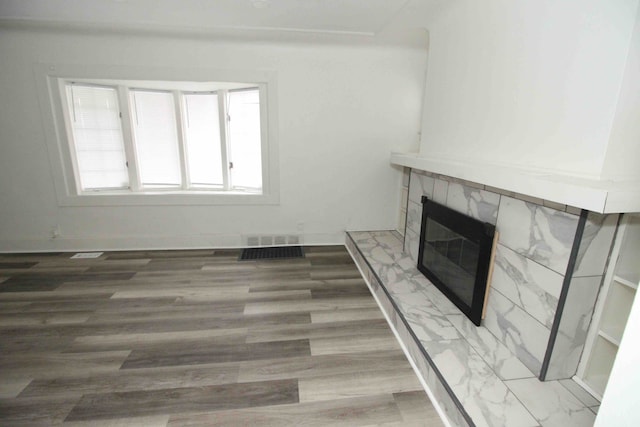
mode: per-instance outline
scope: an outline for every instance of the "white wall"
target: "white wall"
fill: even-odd
[[[640,168],[638,164],[640,157],[640,7],[637,8],[635,23],[623,80],[620,90],[619,97],[603,171],[603,177],[609,179],[640,179]]]
[[[106,34],[0,28],[0,215],[0,251],[219,246],[239,246],[241,234],[297,233],[302,222],[306,243],[341,243],[344,229],[394,229],[396,222],[401,172],[389,166],[389,151],[409,149],[415,145],[418,131],[426,62],[426,49],[354,44],[255,43],[213,40],[209,37],[168,37],[111,33]],[[120,66],[189,67],[274,70],[277,74],[279,117],[280,204],[273,206],[157,206],[123,207],[59,207],[55,195],[35,81],[33,65],[38,62],[116,65]],[[59,224],[61,237],[50,239],[51,229]]]
[[[433,15],[423,17],[430,34],[429,60],[422,125],[421,155],[474,163],[495,163],[534,169],[545,169],[556,173],[600,177],[615,116],[627,58],[639,0],[567,0],[560,2],[553,0],[521,0],[497,1],[454,0],[440,5]],[[630,144],[630,132],[621,137],[622,145]],[[627,86],[638,85],[630,81]]]

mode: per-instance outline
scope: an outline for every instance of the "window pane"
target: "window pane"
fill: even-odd
[[[117,94],[115,89],[91,86],[66,85],[69,112],[71,121],[78,172],[80,179],[80,185],[83,190],[108,189],[120,189],[129,187],[129,181],[119,113]]]
[[[232,187],[239,188],[262,189],[262,166],[261,143],[260,110],[259,89],[235,91],[229,91],[229,140],[230,160],[233,164],[231,171],[231,179]]]
[[[134,111],[134,124],[135,142],[138,160],[142,186],[181,186],[180,162],[178,146],[174,99],[172,93],[135,90],[131,92]]]
[[[220,131],[218,109],[218,96],[214,94],[186,94],[185,99],[185,125],[187,156],[189,168],[189,179],[192,185],[208,185],[223,186],[223,179]]]

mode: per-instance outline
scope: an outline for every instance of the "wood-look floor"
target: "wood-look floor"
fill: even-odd
[[[328,426],[333,425],[438,426],[442,424],[344,247],[306,247],[306,259],[239,262],[237,250],[157,251],[107,252],[97,259],[70,259],[70,254],[0,254],[0,426],[19,425],[263,426]]]

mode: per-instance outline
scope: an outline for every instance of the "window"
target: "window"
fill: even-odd
[[[72,125],[72,131],[74,140],[76,169],[80,179],[80,185],[83,190],[104,189],[119,189],[128,188],[129,182],[121,126],[119,118],[119,111],[116,91],[112,88],[68,85],[67,90],[68,107]]]
[[[207,94],[199,93],[185,94],[186,149],[189,166],[189,178],[192,185],[201,186],[223,187],[222,146],[219,120],[211,120],[211,117],[219,118],[218,95],[214,93]],[[206,159],[212,159],[211,163]]]
[[[64,80],[64,85],[70,136],[71,158],[78,194],[124,194],[174,192],[196,193],[201,192],[230,192],[236,194],[262,194],[264,153],[263,147],[264,123],[260,85],[254,84],[232,83],[184,83],[132,81],[118,82]],[[191,90],[195,87],[203,90]]]
[[[133,140],[138,161],[139,177],[142,188],[167,187],[181,187],[181,176],[178,135],[173,93],[167,92],[156,92],[141,90],[131,90],[131,106],[133,110]]]
[[[259,93],[255,90],[229,91],[229,145],[232,168],[232,182],[235,188],[260,188],[261,169],[259,124],[260,120],[259,107]]]

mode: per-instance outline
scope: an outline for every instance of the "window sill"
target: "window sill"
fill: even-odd
[[[68,195],[61,197],[60,206],[140,206],[195,205],[274,205],[279,203],[279,198],[277,194],[262,194],[241,192],[223,191],[173,192],[163,191],[158,192],[130,193],[126,194],[118,192],[104,192],[86,193],[79,195]]]

